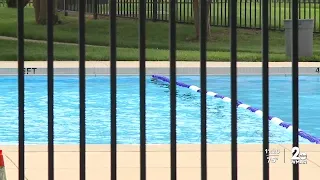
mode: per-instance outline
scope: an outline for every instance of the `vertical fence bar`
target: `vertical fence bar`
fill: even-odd
[[[281,29],[282,19],[281,20],[282,14],[282,2],[279,0],[279,12],[278,14],[279,16],[278,20],[279,22],[278,21],[279,25],[278,29]]]
[[[93,8],[94,14],[94,19],[97,19],[98,9],[98,0],[93,0],[94,6],[93,4],[94,8],[93,6],[94,10]]]
[[[131,12],[130,13],[131,8],[130,10],[129,5],[130,0],[125,0],[123,1],[125,5],[125,8],[126,16],[130,16]]]
[[[24,116],[24,105],[25,99],[24,88],[25,90],[24,83],[24,1],[22,0],[18,0],[17,2],[18,8],[17,10],[18,22],[17,26],[18,30],[18,95],[19,93],[18,101],[19,115],[18,113],[19,119],[19,171],[19,180],[24,180],[25,161],[25,150],[24,143],[25,137],[24,133],[25,129],[24,121],[25,123]]]
[[[92,0],[86,0],[85,3],[85,12],[90,12],[90,5],[92,2]],[[80,1],[79,3],[81,3]],[[80,4],[79,5],[80,7]]]
[[[306,17],[306,0],[303,0],[303,4],[304,8],[303,6],[304,16],[304,20]],[[301,1],[302,0],[300,0],[300,1]],[[309,6],[309,8],[310,8],[310,7]]]
[[[146,19],[147,19],[151,18],[149,16],[149,9],[150,11],[149,4],[149,0],[146,0]],[[139,7],[139,0],[136,0],[136,4],[138,5],[136,5],[138,9]],[[138,17],[139,19],[139,14]],[[153,13],[153,12],[152,11],[152,13]]]
[[[299,7],[298,1],[300,0],[292,0],[292,119],[293,129],[292,127],[293,135],[293,139],[292,146],[295,147],[299,147],[299,138],[298,134],[299,122],[299,69],[298,65],[299,59],[299,55],[298,51],[299,49],[298,45],[299,41],[298,42],[299,37],[298,28],[298,5]],[[299,180],[299,165],[297,164],[293,164],[293,180]]]
[[[100,11],[103,11],[103,14],[108,15],[110,15],[109,8],[109,3],[108,2],[109,0],[105,3],[107,4],[103,4],[103,9]]]
[[[240,20],[239,24],[240,26],[238,27],[242,27],[242,0],[240,0],[240,11],[241,9],[240,14],[240,19],[238,20]]]
[[[186,22],[187,22],[186,17],[186,5],[188,5],[186,2],[186,0],[183,0],[183,21]]]
[[[85,180],[86,178],[86,171],[85,173],[86,167],[85,168],[86,161],[86,140],[85,135],[86,131],[85,122],[85,92],[85,13],[86,1],[84,0],[79,0],[79,90],[80,102],[79,100],[80,106],[80,180]]]
[[[270,15],[269,22],[269,28],[271,28],[271,24],[273,23],[271,21],[272,17],[271,19],[272,13],[271,9],[272,11],[272,0],[269,0],[269,17]],[[261,7],[262,10],[262,3],[261,2],[264,0],[260,0]],[[261,12],[260,13],[261,15]]]
[[[133,10],[131,5],[132,1],[131,3],[132,0],[126,0],[127,8],[127,9],[129,12],[129,17],[133,17],[131,16],[135,14],[132,14],[132,10]]]
[[[186,10],[187,18],[186,16],[187,22],[191,22],[189,20],[192,16],[192,8],[189,7],[192,6],[192,1],[190,0],[191,1],[187,0],[186,1],[186,5],[187,7],[186,8],[187,12]]]
[[[167,1],[164,1],[165,4],[165,21],[167,21],[168,20],[168,9],[169,7],[168,7],[168,2]],[[177,0],[175,2],[177,2]],[[170,5],[169,5],[170,6]],[[176,7],[176,6],[175,7]]]
[[[249,25],[250,23],[249,27],[252,28],[252,0],[250,0],[249,13],[250,18],[249,16],[250,20],[249,18]]]
[[[117,112],[116,110],[117,106],[116,99],[117,99],[116,94],[117,91],[116,86],[117,85],[116,78],[116,61],[117,63],[116,45],[116,0],[109,0],[110,2],[110,73],[110,85],[111,89],[110,96],[111,107],[110,111],[111,121],[111,154],[110,152],[111,160],[111,180],[116,180],[117,178],[117,142],[116,144],[117,136],[116,116]]]
[[[247,27],[247,0],[244,0],[245,5],[244,3],[245,8],[244,11],[245,12],[244,17],[245,18],[244,21],[244,27]]]
[[[200,36],[200,70],[201,72],[200,76],[201,92],[201,180],[207,180],[207,127],[206,129],[207,123],[207,99],[206,95],[207,89],[207,67],[206,63],[207,59],[206,49],[207,43],[207,25],[208,27],[207,19],[208,21],[207,14],[207,0],[201,0],[200,3]],[[222,10],[221,12],[221,19],[222,17]],[[222,8],[222,3],[221,6]],[[221,23],[222,25],[222,20]]]
[[[317,12],[316,10],[312,11],[314,12],[314,32],[318,31],[317,30],[316,23],[317,25],[316,21],[317,23],[317,16],[316,18]],[[315,9],[317,7],[316,0],[313,0],[313,9]]]
[[[209,11],[209,24],[211,27],[212,23],[212,18],[213,20],[212,15],[212,6],[213,0],[211,0]],[[225,19],[227,19],[226,16]],[[227,20],[226,23],[227,25]],[[226,10],[227,12],[227,9]]]
[[[308,3],[308,10],[309,14],[308,19],[311,19],[311,13],[312,15],[311,10],[312,9],[315,7],[312,7],[312,2],[309,0]]]
[[[135,0],[135,5],[138,12],[139,4],[138,0]],[[138,18],[139,16],[137,13],[136,17]],[[146,5],[146,12],[148,10]],[[147,19],[147,14],[146,17]]]
[[[232,175],[232,180],[237,180],[237,171],[237,138],[237,0],[231,0],[230,7],[230,23],[231,21],[230,30],[230,37],[231,35],[230,45],[231,53],[230,51],[231,61],[231,163],[232,167],[231,171]]]
[[[140,85],[140,180],[146,180],[146,0],[139,0],[139,49],[140,67],[139,71]],[[154,3],[153,6],[154,8]]]
[[[273,21],[273,29],[276,29],[277,28],[276,25],[277,9],[276,6],[277,5],[276,0],[274,0],[273,5],[274,9],[273,7],[274,12],[272,13],[274,14],[273,17],[274,15],[273,19],[274,23]]]
[[[117,0],[117,14],[119,15],[120,14],[119,11],[121,9],[120,4],[121,6],[120,1],[121,0]],[[111,0],[107,0],[109,1],[108,6],[108,11],[109,13],[108,14],[110,15],[110,4],[109,4]]]
[[[254,0],[254,8],[255,6],[254,11],[254,26],[256,29],[257,21],[256,23],[257,15],[257,9],[256,11],[257,7],[257,0]]]
[[[159,19],[164,20],[164,11],[163,13],[164,7],[164,3],[165,2],[161,1],[161,18]]]
[[[53,19],[53,8],[54,4],[53,0],[48,0],[47,3],[47,18],[48,16],[47,23],[47,78],[48,84],[47,83],[48,98],[48,180],[54,180],[54,116],[54,108],[54,97],[53,95],[54,91],[54,87],[53,66],[53,62],[54,58],[53,51]]]
[[[287,10],[286,12],[287,5],[287,2],[288,1],[284,0],[284,19],[286,19],[286,14]]]
[[[259,28],[263,27],[262,26],[262,15],[261,11],[262,9],[262,5],[261,0],[259,0]]]
[[[299,15],[298,17],[300,20],[301,16],[301,0],[298,0],[298,11]],[[293,2],[292,1],[292,3],[293,3]]]
[[[216,13],[217,11],[216,16],[217,20],[216,21],[216,25],[220,26],[219,25],[219,7],[220,5],[219,0],[215,0],[216,2]]]
[[[170,15],[169,23],[170,33],[169,31],[170,45],[169,43],[170,51],[170,123],[170,130],[171,128],[170,135],[170,152],[171,176],[171,180],[176,180],[177,178],[177,161],[176,128],[176,0],[170,0],[170,4],[169,5],[170,11],[169,15]]]
[[[213,17],[213,23],[211,24],[216,25],[218,24],[216,24],[218,21],[218,11],[217,13],[218,9],[217,11],[218,4],[217,0],[212,0],[213,6],[213,13],[212,11]]]
[[[216,0],[212,0],[213,6],[212,15],[213,13],[213,20],[212,25],[215,25],[216,21]]]
[[[195,0],[190,0],[190,11],[191,17],[192,21],[194,18],[194,14],[193,5],[193,1]],[[188,10],[189,10],[189,6],[188,5]],[[188,12],[189,12],[189,11],[188,11]]]
[[[223,3],[222,5],[223,1],[224,0],[220,0],[220,26],[222,26],[223,22],[223,18],[222,20],[223,16]]]
[[[154,22],[157,21],[157,8],[158,10],[157,5],[158,4],[157,0],[153,0],[153,20]],[[144,0],[145,4],[147,2]]]
[[[263,180],[269,180],[269,165],[268,161],[269,149],[269,99],[269,47],[269,37],[268,16],[268,0],[262,0],[262,59],[263,67],[262,66],[263,73],[263,83],[262,87],[263,91],[262,93],[263,99],[263,148],[262,152],[263,160]]]
[[[289,19],[291,19],[292,12],[291,11],[292,6],[290,5],[292,4],[291,1],[293,0],[288,0],[289,2]]]
[[[123,10],[124,12],[124,7],[123,9],[124,5],[123,1],[125,0],[119,0],[121,7],[120,6],[120,11],[121,17],[124,13]],[[111,5],[110,7],[110,12],[111,10]],[[109,0],[111,1],[113,0]]]
[[[227,26],[227,5],[229,0],[225,0],[224,3],[224,26]],[[210,4],[210,10],[211,8],[211,2]]]
[[[179,8],[178,13],[179,11],[179,17],[177,18],[180,23],[182,20],[181,16],[182,18],[182,0],[177,0],[178,5],[179,3]]]
[[[64,15],[67,16],[68,15],[67,12],[67,6],[66,8],[67,4],[67,0],[63,0],[64,5],[63,3],[64,11]]]
[[[101,10],[100,12],[101,5],[104,6],[105,6],[104,3],[100,3],[100,0],[95,0],[97,1],[96,5],[96,9],[97,15],[100,14],[101,16]]]

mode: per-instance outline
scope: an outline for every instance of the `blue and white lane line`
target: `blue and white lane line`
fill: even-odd
[[[249,105],[243,103],[239,101],[237,101],[237,107],[240,108],[246,109],[254,113],[260,117],[264,116],[263,115],[263,112],[260,110]],[[268,119],[272,122],[291,131],[292,131],[292,125],[289,123],[284,122],[284,121],[279,118],[271,116],[269,116]],[[299,128],[298,133],[302,138],[306,139],[312,143],[319,144],[320,144],[320,139],[305,132],[300,129]],[[231,102],[231,99],[228,97],[223,96],[218,94],[214,92],[209,91],[208,90],[207,95],[210,96],[221,99],[225,102]],[[180,82],[176,82],[176,86],[177,85],[181,87],[188,88],[196,92],[200,92],[200,88],[196,86],[192,85],[190,85]],[[162,82],[170,83],[170,79],[164,76],[156,75],[152,75],[153,78],[159,80],[164,81]]]

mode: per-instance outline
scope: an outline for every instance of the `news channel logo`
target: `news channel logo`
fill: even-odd
[[[301,152],[300,153],[300,148],[298,147],[293,147],[292,150],[292,159],[291,157],[292,164],[307,164],[307,153]]]

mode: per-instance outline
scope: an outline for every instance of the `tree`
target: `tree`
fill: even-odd
[[[200,5],[199,0],[193,0],[194,19],[194,23],[196,32],[196,37],[195,37],[198,41],[200,34],[200,12],[199,7]],[[207,0],[207,19],[208,17],[207,22],[208,22],[207,25],[207,37],[210,37],[211,35],[210,17],[209,12],[210,14],[211,0]]]
[[[48,0],[33,0],[33,4],[35,13],[35,20],[37,24],[41,24],[43,25],[47,24],[47,6]],[[57,0],[52,0],[54,5],[52,8],[53,8],[53,24],[59,24],[61,23],[59,19],[59,17],[57,13]]]
[[[17,8],[17,0],[6,0],[6,3],[9,8]],[[29,0],[24,0],[24,7],[31,1]]]

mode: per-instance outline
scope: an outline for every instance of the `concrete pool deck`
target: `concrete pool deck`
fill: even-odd
[[[55,75],[74,75],[79,73],[79,61],[54,61],[54,71]],[[105,75],[110,73],[110,61],[86,61],[86,73],[89,75]],[[237,62],[238,70],[238,75],[262,75],[262,62]],[[182,61],[177,61],[177,75],[199,75],[200,71],[200,62]],[[139,61],[117,61],[117,74],[122,75],[139,75]],[[25,75],[45,75],[47,72],[47,61],[25,61]],[[146,64],[147,69],[146,70],[147,75],[156,74],[160,74],[165,75],[169,74],[169,61],[147,61]],[[207,75],[230,75],[230,62],[207,62]],[[291,62],[269,62],[269,68],[270,74],[275,75],[291,75]],[[299,62],[299,73],[302,75],[319,75],[320,62]],[[16,75],[18,71],[18,65],[17,61],[0,61],[0,75]]]
[[[55,179],[60,180],[74,180],[79,179],[79,145],[55,145]],[[238,174],[239,180],[257,180],[262,179],[262,145],[238,145]],[[87,145],[86,160],[86,171],[88,180],[95,180],[110,179],[110,145]],[[147,145],[147,180],[166,180],[170,179],[170,145]],[[178,145],[177,150],[177,167],[178,179],[183,180],[193,180],[200,179],[200,145]],[[208,145],[208,179],[231,180],[231,156],[230,145]],[[47,179],[47,146],[43,145],[27,145],[25,153],[25,180],[42,180]],[[118,145],[118,180],[139,180],[139,145]],[[270,149],[281,151],[278,156],[274,156],[279,159],[274,163],[270,163],[270,179],[275,180],[292,180],[291,145],[277,145],[271,144]],[[300,166],[300,179],[305,180],[313,180],[318,179],[320,168],[320,145],[300,145],[300,151],[306,153],[308,157],[308,163]],[[0,146],[4,153],[7,177],[7,180],[11,180],[18,179],[18,146]]]

